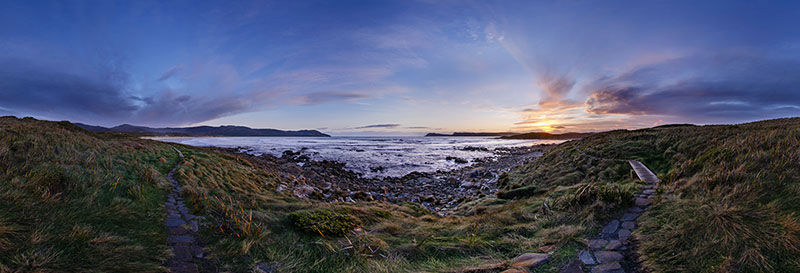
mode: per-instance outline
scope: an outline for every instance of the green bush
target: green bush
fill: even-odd
[[[319,234],[333,236],[341,236],[346,234],[353,229],[359,226],[359,220],[350,215],[328,209],[312,209],[310,210],[304,210],[293,212],[288,215],[294,226],[306,232],[313,234]]]

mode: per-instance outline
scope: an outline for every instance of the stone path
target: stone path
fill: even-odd
[[[626,259],[635,262],[629,240],[632,232],[637,226],[636,219],[651,205],[656,192],[658,179],[648,168],[638,161],[630,160],[629,163],[643,182],[642,191],[636,194],[635,206],[630,208],[619,218],[612,220],[605,225],[597,236],[589,239],[587,248],[578,253],[579,262],[575,261],[568,264],[561,269],[561,273],[574,273],[585,272],[584,267],[593,273],[625,273],[622,263]]]
[[[194,215],[190,214],[184,203],[183,198],[179,196],[181,187],[173,177],[174,172],[182,165],[179,162],[168,174],[168,179],[173,184],[173,189],[169,194],[165,205],[167,212],[167,217],[165,223],[167,229],[168,235],[167,241],[172,251],[173,255],[167,262],[167,266],[171,272],[182,273],[194,273],[199,272],[198,264],[201,263],[204,256],[202,248],[198,243],[196,234],[198,230],[198,225]],[[175,149],[178,153],[182,163],[183,159],[183,155],[179,150]]]

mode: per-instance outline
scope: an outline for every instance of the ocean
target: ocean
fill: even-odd
[[[509,140],[492,137],[318,137],[156,137],[151,139],[195,146],[211,146],[233,148],[239,147],[253,155],[269,154],[278,157],[288,150],[306,155],[313,160],[330,160],[346,163],[346,169],[360,173],[365,177],[390,176],[398,177],[413,172],[434,172],[440,170],[446,171],[470,165],[477,160],[490,160],[502,154],[503,148],[510,148],[564,142],[560,140]],[[453,158],[463,159],[469,163],[457,163]]]

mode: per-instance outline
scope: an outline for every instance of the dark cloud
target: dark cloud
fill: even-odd
[[[131,123],[153,125],[181,125],[195,123],[250,110],[257,104],[265,101],[255,101],[246,94],[197,98],[187,95],[180,95],[174,91],[162,86],[146,91],[157,95],[153,96],[130,95],[127,89],[127,76],[114,67],[94,67],[88,71],[80,70],[71,71],[65,68],[42,65],[26,60],[12,59],[1,59],[0,64],[0,107],[24,115],[36,115],[54,119],[65,119],[103,125],[113,125],[121,123]]]
[[[377,128],[395,128],[400,126],[400,124],[374,124],[376,125],[371,125],[356,127],[353,129],[360,129]]]
[[[594,89],[585,103],[587,112],[597,114],[661,115],[675,116],[692,121],[730,122],[796,115],[800,114],[800,60],[749,54],[728,54],[705,57],[695,56],[672,60],[640,67],[618,76],[600,79],[592,85]]]
[[[50,116],[73,117],[79,117],[85,119],[96,119],[119,118],[128,116],[140,107],[123,92],[121,87],[125,84],[124,78],[105,77],[99,74],[88,76],[70,73],[65,69],[53,69],[49,67],[35,65],[24,60],[12,59],[2,59],[0,63],[0,107],[24,113],[37,113]]]
[[[350,92],[328,91],[318,92],[303,95],[296,98],[296,101],[301,104],[308,105],[314,105],[321,104],[338,101],[350,101],[358,99],[367,98],[368,96],[364,94]]]

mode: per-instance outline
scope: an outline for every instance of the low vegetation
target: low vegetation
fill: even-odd
[[[256,263],[266,263],[281,272],[379,272],[446,271],[490,263],[501,263],[523,252],[551,252],[553,260],[536,270],[548,273],[574,257],[577,249],[583,248],[585,235],[596,232],[600,224],[629,205],[639,186],[626,160],[639,159],[660,176],[662,196],[644,216],[635,235],[642,241],[638,250],[645,267],[655,272],[799,272],[800,236],[800,187],[798,183],[800,119],[785,119],[731,126],[679,126],[602,133],[556,146],[539,159],[518,167],[501,177],[502,190],[495,196],[469,199],[449,216],[440,216],[412,203],[397,205],[380,202],[326,203],[297,198],[280,184],[289,180],[304,181],[304,177],[289,177],[273,171],[277,169],[243,155],[225,153],[211,149],[163,143],[110,133],[90,133],[70,124],[4,117],[0,119],[0,262],[0,272],[105,272],[109,271],[160,272],[169,253],[165,239],[163,203],[170,188],[164,176],[178,161],[176,147],[186,156],[175,177],[183,186],[182,193],[193,213],[200,216],[202,239],[219,270],[248,273]]]

